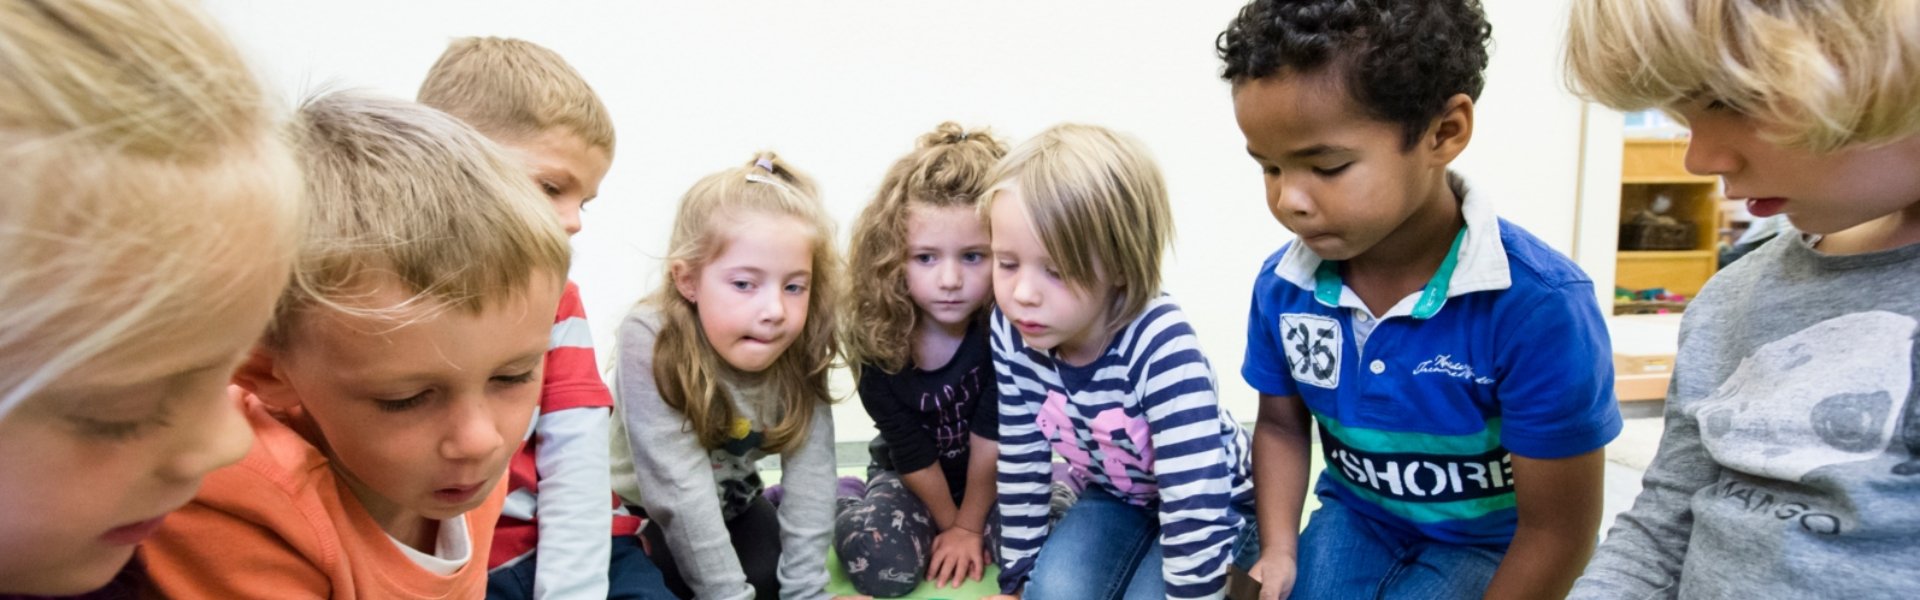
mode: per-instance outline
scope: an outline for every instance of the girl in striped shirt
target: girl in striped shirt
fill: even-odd
[[[1170,207],[1158,169],[1136,140],[1099,127],[1061,124],[1016,149],[996,167],[982,205],[990,223],[994,290],[999,305],[993,316],[991,341],[1000,399],[999,507],[1002,519],[1001,592],[1028,598],[1218,598],[1224,595],[1229,562],[1250,566],[1254,549],[1247,435],[1218,403],[1214,375],[1182,310],[1159,290],[1161,258],[1172,234]],[[1065,458],[1070,473],[1087,489],[1055,527],[1047,523],[1050,462],[1054,452]]]

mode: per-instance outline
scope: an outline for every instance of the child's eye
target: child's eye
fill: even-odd
[[[731,281],[730,284],[734,289],[742,291],[750,291],[753,287],[752,282],[741,280]]]
[[[918,253],[920,254],[915,254],[910,258],[915,262],[921,264],[931,264],[935,257],[929,253]]]
[[[805,284],[793,283],[795,284],[789,284],[784,287],[784,291],[789,294],[797,295],[806,293],[808,289]]]
[[[985,254],[980,252],[967,252],[962,255],[962,261],[968,264],[976,264],[985,260]]]
[[[373,399],[377,407],[380,411],[392,413],[403,412],[420,406],[426,401],[427,393],[423,391],[410,397],[396,400],[384,399]]]
[[[1017,263],[1009,261],[997,261],[997,267],[1004,271],[1014,271],[1017,267]]]
[[[1050,267],[1045,269],[1045,273],[1051,278],[1057,280],[1061,279],[1061,276],[1058,270]]]
[[[1278,176],[1281,172],[1278,167],[1263,165],[1261,169],[1263,174],[1270,177]]]
[[[540,185],[544,193],[551,197],[555,197],[561,195],[561,189],[557,186],[549,182],[542,181]]]
[[[1353,163],[1348,163],[1330,168],[1314,168],[1313,170],[1316,174],[1327,177],[1336,176],[1345,171]]]
[[[492,378],[493,382],[511,385],[516,385],[531,382],[534,378],[534,372],[530,370],[520,374],[496,376]]]

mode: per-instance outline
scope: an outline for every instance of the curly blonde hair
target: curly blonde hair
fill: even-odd
[[[899,372],[910,362],[911,335],[920,315],[908,292],[906,278],[908,219],[913,206],[974,208],[989,184],[988,173],[1007,152],[1007,146],[985,130],[968,130],[953,122],[943,122],[934,130],[919,137],[914,150],[896,161],[886,174],[876,194],[855,222],[849,253],[850,271],[854,276],[853,288],[863,292],[851,298],[841,337],[849,365],[857,371],[871,364],[889,373]]]
[[[1822,153],[1850,146],[1891,142],[1920,133],[1920,24],[1920,0],[1576,0],[1566,41],[1566,70],[1576,92],[1599,103],[1623,110],[1667,109],[1701,96],[1722,100],[1770,126],[1763,132],[1772,143]]]
[[[674,222],[662,284],[640,304],[658,312],[661,321],[654,348],[653,375],[664,404],[683,414],[703,447],[716,448],[731,440],[729,430],[737,415],[721,382],[742,376],[719,356],[707,340],[694,303],[678,293],[674,279],[677,269],[701,269],[724,252],[729,238],[726,226],[748,211],[792,216],[811,226],[812,242],[808,318],[797,340],[760,375],[772,397],[780,403],[781,418],[766,428],[763,449],[779,454],[804,445],[817,405],[832,403],[827,377],[839,353],[833,310],[839,301],[841,264],[834,245],[835,225],[820,199],[813,181],[770,152],[761,152],[743,166],[715,173],[700,180],[682,197]]]

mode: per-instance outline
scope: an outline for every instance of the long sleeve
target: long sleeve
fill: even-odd
[[[1629,511],[1620,514],[1570,594],[1569,599],[1658,598],[1678,598],[1681,566],[1686,558],[1693,525],[1692,495],[1719,478],[1719,466],[1711,460],[1701,440],[1699,423],[1678,401],[1671,391],[1660,446],[1642,481],[1643,488]],[[1685,373],[1676,371],[1672,389],[1678,390]]]
[[[999,584],[1003,593],[1016,593],[1024,586],[1040,548],[1048,533],[1048,517],[1051,451],[1036,422],[1043,389],[1032,379],[1033,374],[1013,365],[1012,354],[1021,350],[1002,313],[996,310],[993,316],[991,341],[999,398],[1000,453],[998,458],[997,501],[1002,523]]]
[[[700,598],[746,600],[754,595],[731,543],[719,503],[709,452],[698,443],[683,415],[665,405],[654,380],[652,359],[656,328],[648,315],[631,314],[618,331],[616,397],[632,454],[634,480],[648,517],[660,525],[683,578]]]
[[[806,443],[783,455],[781,482],[786,494],[778,510],[781,535],[782,552],[777,574],[783,598],[810,600],[828,598],[825,588],[829,581],[826,565],[826,556],[832,533],[837,485],[832,416],[829,405],[822,403],[815,407]]]
[[[539,534],[534,590],[535,599],[603,598],[607,596],[611,517],[608,507],[610,481],[607,448],[609,431],[607,408],[574,408],[541,415],[536,429],[539,439],[535,454],[540,476],[536,511]]]
[[[938,460],[938,451],[933,440],[916,416],[902,408],[900,399],[888,381],[889,376],[873,365],[868,365],[863,371],[857,386],[861,401],[886,444],[893,470],[900,473],[911,473],[935,464]]]
[[[1164,581],[1169,598],[1221,598],[1225,592],[1225,581],[1233,545],[1245,520],[1233,508],[1235,486],[1231,467],[1239,453],[1229,451],[1228,436],[1224,434],[1212,370],[1201,353],[1196,336],[1184,319],[1162,318],[1153,324],[1166,326],[1144,330],[1149,352],[1140,387],[1147,427],[1155,453],[1153,469],[1161,500],[1159,510]]]
[[[1702,441],[1700,425],[1690,407],[1693,399],[1705,397],[1715,384],[1684,360],[1672,375],[1666,407],[1664,429],[1658,450],[1643,479],[1641,492],[1630,509],[1618,517],[1568,598],[1674,598],[1678,596],[1681,567],[1687,556],[1693,526],[1692,495],[1720,478],[1721,467],[1712,459]],[[1716,327],[1693,327],[1698,323],[1714,323],[1711,303],[1687,314],[1681,331],[1681,357],[1687,357],[1695,344],[1714,347],[1721,343]]]

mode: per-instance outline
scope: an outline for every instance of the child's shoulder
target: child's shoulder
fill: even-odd
[[[1509,272],[1514,287],[1538,287],[1557,290],[1572,285],[1592,285],[1592,280],[1573,260],[1551,247],[1527,230],[1503,218],[1499,220],[1500,238],[1509,266]]]

